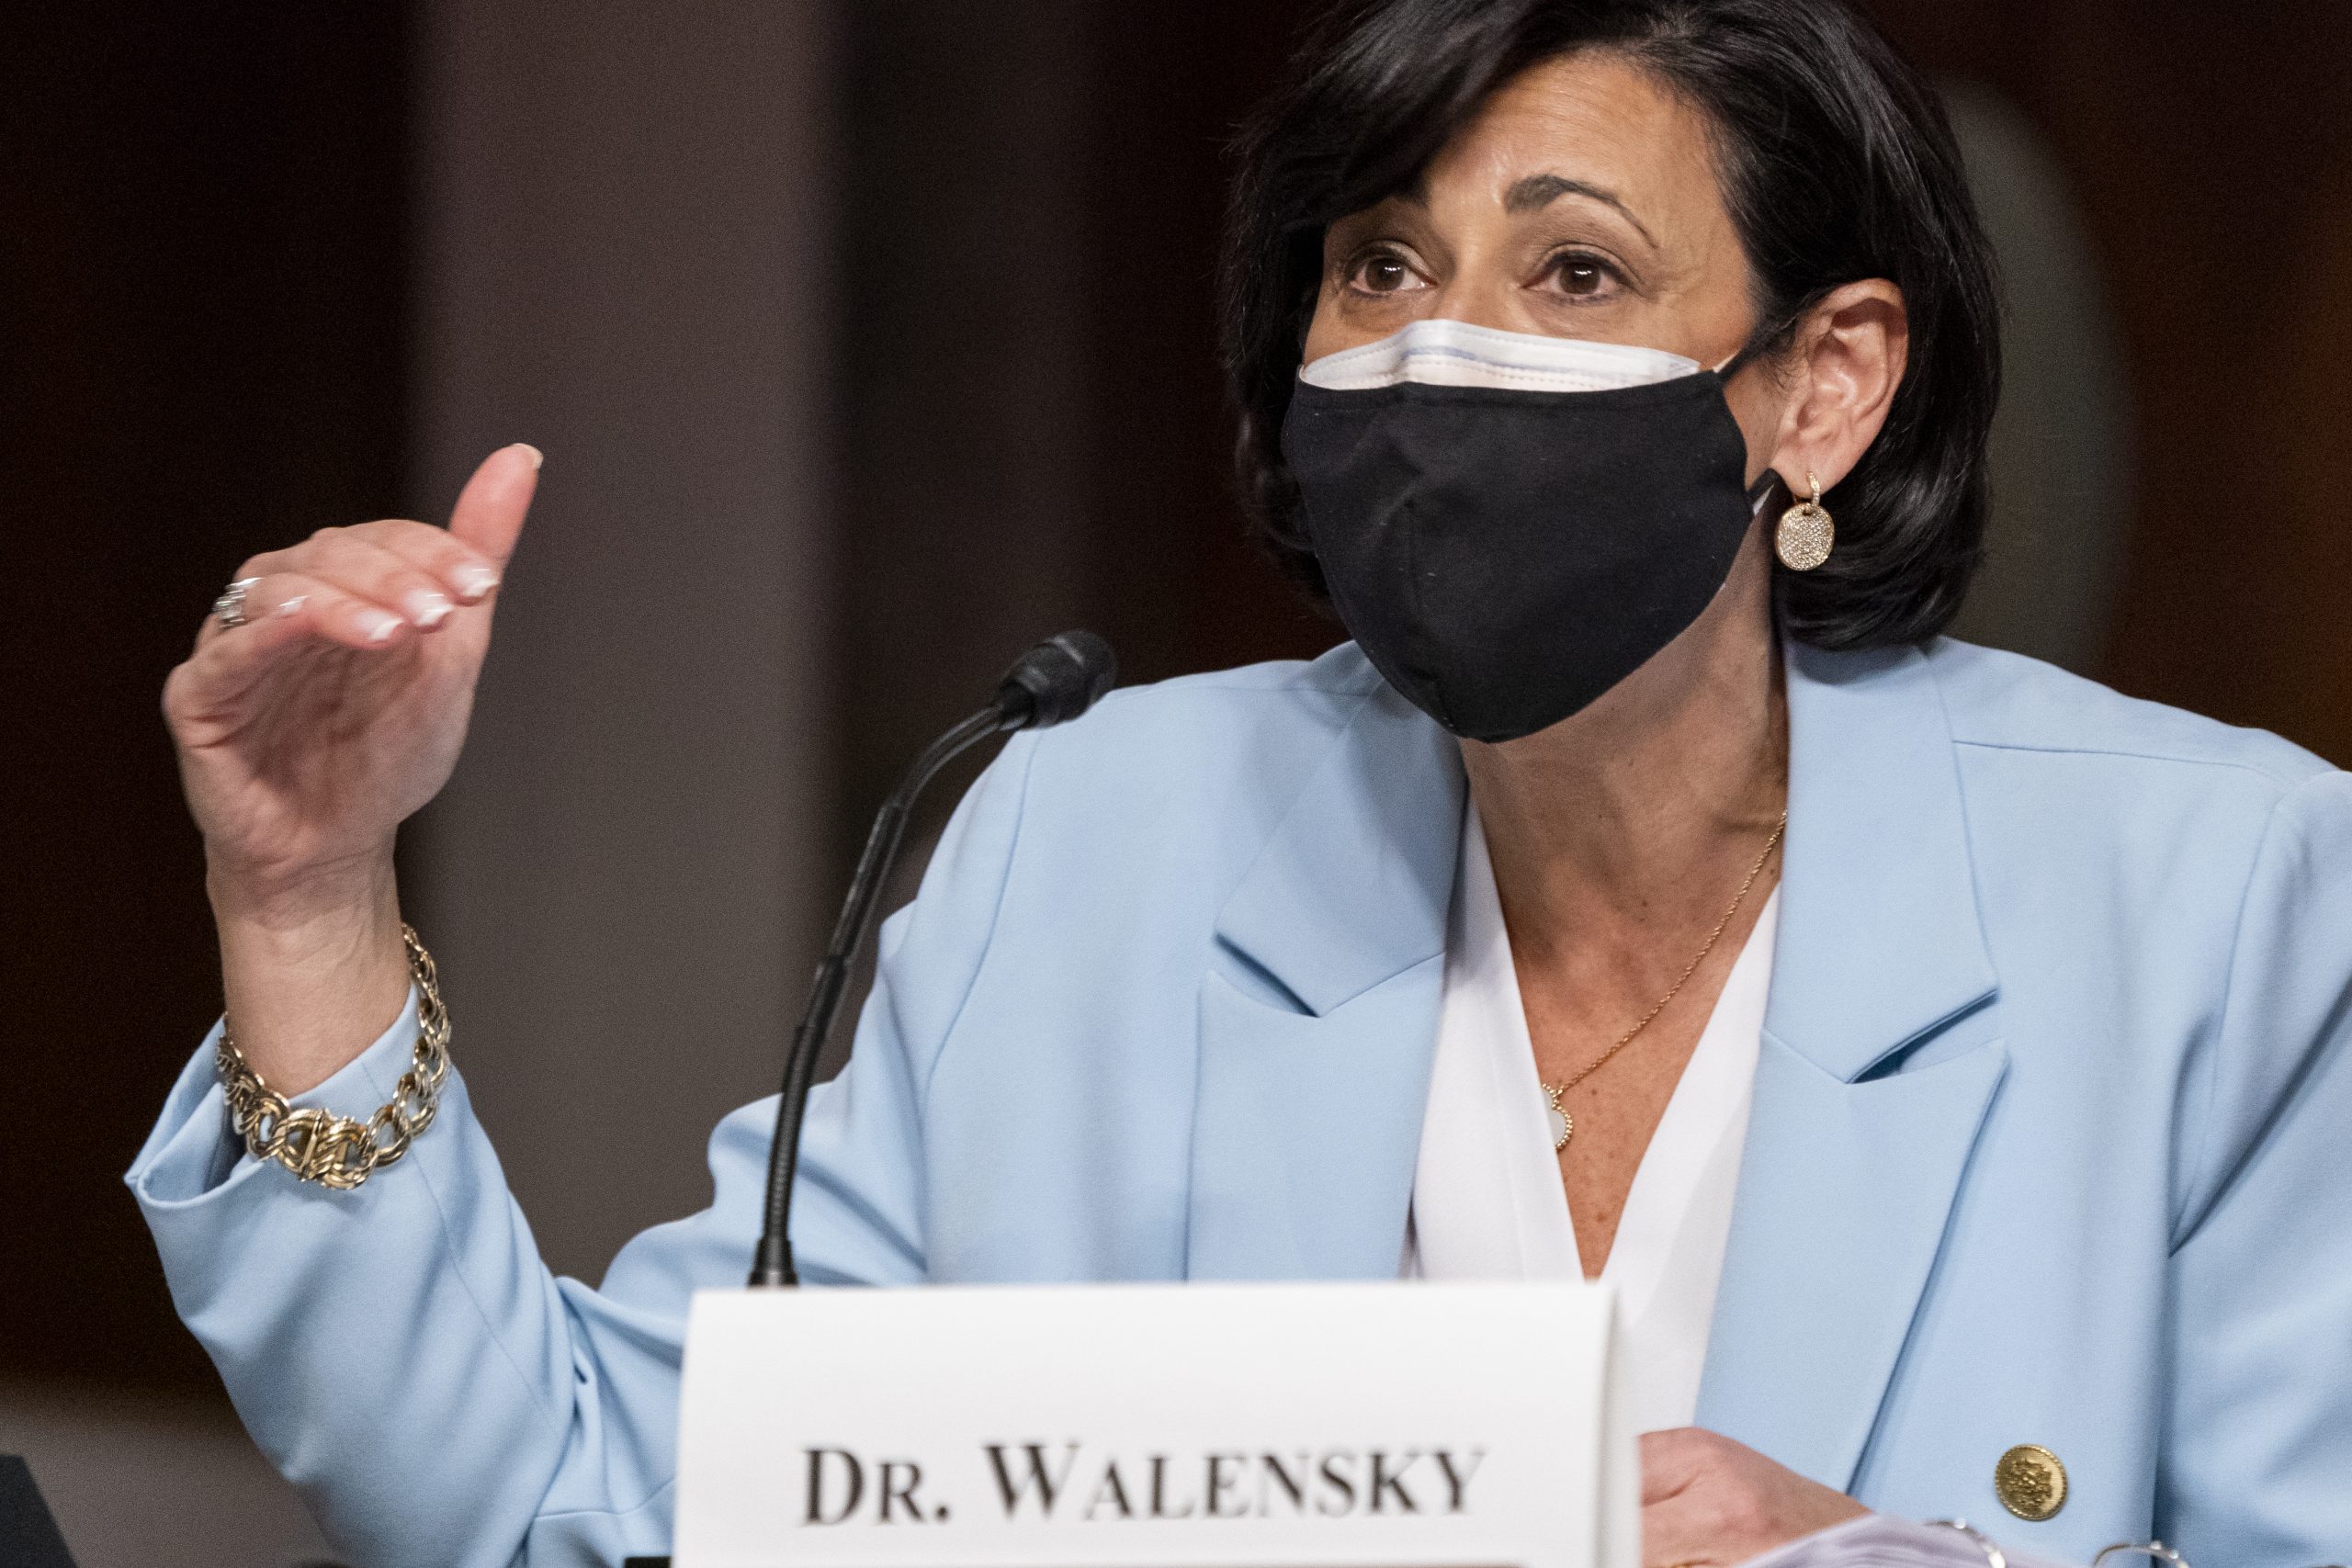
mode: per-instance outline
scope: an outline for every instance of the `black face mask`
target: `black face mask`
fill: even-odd
[[[1283,451],[1300,489],[1308,536],[1342,622],[1377,669],[1399,692],[1456,735],[1487,742],[1520,739],[1577,713],[1641,666],[1699,617],[1724,584],[1773,474],[1747,488],[1746,441],[1724,400],[1723,375],[1705,370],[1664,381],[1604,390],[1553,391],[1405,382],[1361,390],[1297,384],[1283,428]]]

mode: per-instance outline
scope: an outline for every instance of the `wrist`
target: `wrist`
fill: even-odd
[[[226,1017],[238,1046],[255,1072],[277,1093],[298,1095],[323,1081],[361,1053],[401,1014],[410,986],[395,881],[387,854],[380,861],[264,886],[218,875],[208,877],[220,941]]]
[[[392,850],[389,841],[379,849],[348,857],[294,867],[262,868],[233,864],[208,852],[206,890],[215,919],[226,938],[232,930],[244,941],[296,957],[356,937],[374,938],[399,929],[399,910]]]
[[[233,1130],[254,1158],[278,1164],[302,1180],[345,1191],[362,1185],[373,1170],[401,1160],[415,1138],[430,1128],[436,1113],[439,1092],[448,1077],[449,1020],[440,998],[433,959],[413,932],[403,926],[401,933],[411,985],[418,999],[408,1070],[401,1074],[385,1101],[365,1118],[317,1105],[298,1107],[262,1078],[227,1031],[215,1042],[214,1061]]]

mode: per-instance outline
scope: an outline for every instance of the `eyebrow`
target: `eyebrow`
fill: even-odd
[[[1603,187],[1548,173],[1525,176],[1514,183],[1506,192],[1502,201],[1506,212],[1518,215],[1538,210],[1563,195],[1578,195],[1615,209],[1654,247],[1657,239],[1618,196]]]
[[[1504,210],[1514,216],[1538,210],[1563,195],[1578,195],[1600,202],[1618,211],[1654,248],[1658,244],[1654,235],[1616,193],[1587,182],[1547,173],[1525,176],[1513,183],[1503,197]],[[1430,204],[1425,170],[1400,193],[1404,198],[1425,209]]]

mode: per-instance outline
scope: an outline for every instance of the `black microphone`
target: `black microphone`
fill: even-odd
[[[1086,630],[1057,634],[1028,650],[1007,671],[991,703],[934,740],[916,760],[877,813],[786,1059],[768,1171],[763,1225],[748,1283],[752,1287],[797,1285],[788,1233],[789,1210],[798,1161],[798,1145],[815,1066],[842,998],[852,966],[871,922],[875,903],[896,859],[910,809],[922,790],[945,763],[989,734],[1055,726],[1081,716],[1111,688],[1117,677],[1114,653],[1102,638]]]

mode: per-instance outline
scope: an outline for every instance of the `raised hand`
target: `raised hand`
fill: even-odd
[[[465,486],[447,529],[404,519],[324,529],[300,544],[246,561],[245,624],[228,628],[208,615],[191,654],[167,679],[163,707],[177,747],[187,798],[206,842],[209,887],[220,930],[230,1015],[250,1062],[281,1092],[297,1092],[327,1076],[389,1023],[405,990],[390,856],[398,825],[439,792],[460,751],[490,633],[494,595],[535,491],[540,455],[519,445],[491,455]]]

